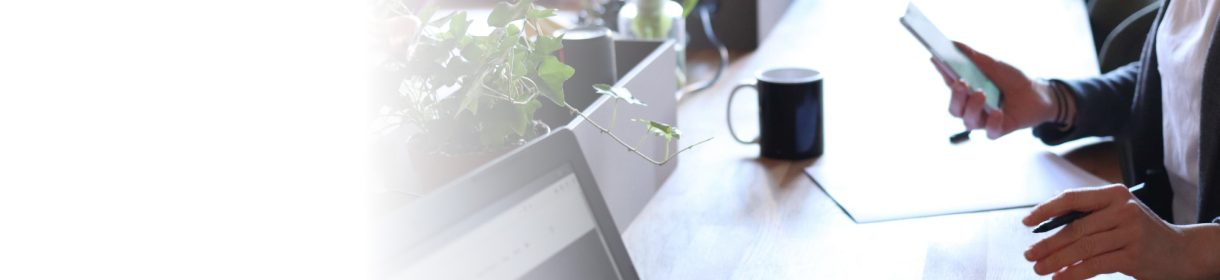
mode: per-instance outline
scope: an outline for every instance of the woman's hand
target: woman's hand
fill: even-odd
[[[984,54],[977,52],[968,46],[959,42],[953,42],[1002,92],[1002,109],[985,111],[986,97],[979,89],[974,89],[963,80],[954,80],[948,69],[942,68],[943,63],[937,63],[937,58],[932,58],[934,64],[952,91],[949,111],[953,116],[961,119],[968,130],[983,128],[987,130],[989,138],[995,139],[1019,129],[1030,127],[1052,120],[1056,117],[1057,104],[1047,82],[1029,79],[1018,69],[1006,63],[998,61]]]
[[[1212,254],[1211,249],[1203,250],[1202,259],[1196,253],[1201,248],[1215,248],[1215,230],[1220,227],[1215,225],[1187,227],[1176,226],[1163,221],[1136,198],[1122,184],[1102,187],[1075,189],[1066,191],[1035,208],[1022,222],[1027,226],[1034,226],[1045,220],[1073,211],[1088,211],[1092,213],[1064,227],[1052,235],[1038,242],[1025,252],[1025,259],[1035,261],[1034,270],[1038,275],[1055,274],[1053,280],[1086,279],[1097,275],[1118,272],[1140,279],[1185,279],[1203,276]]]

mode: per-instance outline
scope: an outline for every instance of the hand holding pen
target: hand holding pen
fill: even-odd
[[[1048,220],[1070,221],[1062,229],[1031,246],[1024,254],[1026,259],[1035,263],[1034,270],[1039,275],[1055,274],[1054,279],[1085,279],[1101,274],[1119,272],[1141,279],[1154,277],[1176,279],[1197,277],[1200,271],[1189,266],[1192,254],[1212,254],[1211,249],[1195,248],[1188,245],[1201,238],[1214,238],[1220,242],[1220,227],[1175,226],[1164,221],[1144,205],[1123,184],[1102,187],[1074,189],[1066,191],[1034,208],[1029,215],[1022,220],[1023,224],[1031,227]],[[1072,216],[1078,216],[1072,223]]]

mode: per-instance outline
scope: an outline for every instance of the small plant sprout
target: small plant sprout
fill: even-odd
[[[631,120],[645,124],[646,132],[643,137],[637,145],[633,147],[611,132],[615,121],[618,103],[620,100],[633,105],[648,106],[634,97],[627,89],[619,87],[613,87],[603,84],[597,84],[592,87],[600,94],[607,95],[613,97],[615,102],[613,108],[610,127],[606,128],[596,123],[581,111],[566,104],[564,105],[571,111],[579,115],[602,132],[608,135],[615,140],[629,151],[635,153],[651,163],[658,165],[663,165],[671,160],[679,154],[690,149],[695,146],[711,140],[713,138],[709,138],[683,148],[670,155],[670,143],[675,139],[680,139],[682,134],[676,127],[655,121],[639,119],[633,119]],[[664,158],[659,161],[651,158],[639,151],[650,133],[658,137],[664,137],[666,141],[665,147],[666,147]]]

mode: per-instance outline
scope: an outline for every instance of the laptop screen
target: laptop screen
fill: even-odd
[[[571,166],[566,165],[545,175],[501,200],[488,205],[463,221],[435,236],[422,249],[426,251],[391,278],[400,279],[621,279],[583,191]]]

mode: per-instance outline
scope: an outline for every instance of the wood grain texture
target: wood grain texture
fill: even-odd
[[[802,171],[811,161],[790,162],[757,158],[759,148],[733,142],[724,123],[728,92],[738,81],[750,79],[756,70],[779,66],[806,66],[825,72],[827,94],[873,94],[909,88],[912,94],[926,94],[942,105],[928,110],[946,111],[949,95],[928,60],[929,54],[897,23],[908,1],[896,0],[862,1],[796,0],[774,32],[756,52],[743,54],[730,64],[721,81],[711,89],[685,98],[679,106],[679,121],[686,137],[679,141],[684,146],[712,135],[717,138],[684,154],[681,164],[622,236],[642,279],[1039,279],[1021,253],[1046,234],[1034,234],[1018,222],[1030,208],[1014,209],[863,224],[856,224]],[[982,1],[952,0],[944,1],[915,1],[951,38],[959,39],[1025,70],[1029,76],[1074,78],[1096,75],[1098,70],[1082,1],[1073,0]],[[746,136],[757,134],[757,106],[752,94],[740,94],[733,105],[734,125]],[[886,112],[875,112],[877,120],[861,120],[861,125],[885,130]],[[869,111],[866,103],[836,108],[840,111]],[[870,154],[861,156],[879,160],[900,155]],[[886,176],[885,170],[876,170],[872,176]],[[1126,278],[1121,274],[1101,278]]]

